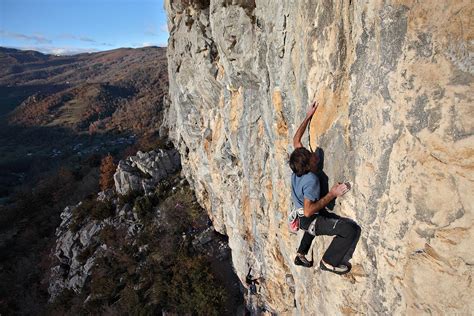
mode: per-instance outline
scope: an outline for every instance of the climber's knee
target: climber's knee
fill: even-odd
[[[351,224],[352,228],[356,234],[359,234],[361,232],[361,228],[355,221],[351,221]]]
[[[357,223],[350,219],[340,219],[338,225],[340,225],[340,229],[343,233],[341,235],[347,238],[353,238],[359,234],[360,234],[361,229],[359,225]]]

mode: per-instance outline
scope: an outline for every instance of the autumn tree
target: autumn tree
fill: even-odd
[[[117,166],[114,162],[113,156],[109,154],[108,155],[104,157],[101,161],[100,170],[100,182],[99,182],[101,190],[104,190],[109,189],[114,187],[114,181],[113,176],[116,170]]]

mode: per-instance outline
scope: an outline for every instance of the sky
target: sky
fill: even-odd
[[[0,46],[20,49],[24,50],[29,49],[49,54],[68,55],[76,53],[104,51],[122,47],[167,46],[168,34],[166,13],[163,7],[163,0],[0,0]]]

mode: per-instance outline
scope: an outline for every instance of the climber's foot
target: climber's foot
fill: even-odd
[[[297,254],[294,261],[295,265],[299,265],[308,268],[313,266],[313,261],[308,261],[305,256],[301,254]]]
[[[346,263],[347,264],[341,264],[335,267],[329,264],[322,260],[321,259],[320,266],[321,270],[323,270],[335,273],[340,275],[345,274],[349,272],[351,268],[350,264]]]

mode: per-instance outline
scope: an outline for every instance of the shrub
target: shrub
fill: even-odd
[[[111,225],[105,225],[100,231],[98,235],[101,242],[109,246],[113,244],[116,239],[116,229]]]
[[[137,306],[141,305],[141,303],[140,298],[135,290],[130,286],[126,286],[120,293],[120,299],[122,307],[129,310]]]
[[[52,305],[52,309],[57,309],[61,308],[61,310],[65,310],[62,308],[66,308],[67,311],[67,306],[70,305],[72,300],[76,294],[75,293],[72,289],[65,288],[55,299]]]
[[[134,204],[135,200],[140,194],[139,192],[135,191],[129,191],[128,193],[124,195],[120,194],[118,196],[118,206],[122,207],[123,206],[126,204]]]
[[[116,286],[113,279],[108,275],[107,271],[101,269],[96,271],[92,274],[90,289],[91,287],[91,293],[95,300],[105,300],[110,299],[114,292],[115,292]]]
[[[168,270],[163,267],[164,266],[159,265],[154,267],[153,282],[148,290],[146,294],[149,298],[151,303],[159,306],[164,307],[168,305],[168,289],[170,285],[170,274]]]
[[[171,188],[172,186],[169,180],[165,179],[161,180],[160,180],[155,189],[155,193],[161,197],[163,197],[169,194],[169,192],[168,192]]]
[[[103,220],[115,214],[115,208],[111,201],[98,201],[93,197],[84,200],[81,204],[74,208],[72,212],[73,212],[72,220],[69,227],[73,232],[77,232],[80,228],[85,219],[89,216],[93,219],[98,220]]]
[[[174,229],[173,233],[185,231],[187,227],[192,226],[194,222],[203,216],[204,211],[196,204],[194,194],[188,186],[170,195],[167,193],[169,195],[160,205],[160,209],[166,210],[166,220],[169,224],[168,227],[172,227]]]
[[[103,220],[115,214],[115,208],[113,204],[109,201],[96,201],[93,205],[91,210],[90,213],[92,218],[96,220]]]
[[[92,202],[93,204],[93,201],[89,199],[85,199],[87,200],[82,201],[82,203],[74,208],[72,212],[72,219],[69,227],[74,233],[78,231],[81,227],[83,222],[87,217],[91,208],[93,207]]]
[[[134,210],[140,219],[144,219],[149,215],[152,213],[153,207],[152,198],[148,196],[144,196],[136,199],[134,205]]]
[[[69,226],[69,229],[74,233],[78,232],[80,230],[81,226],[81,222],[76,221],[72,221]]]
[[[203,257],[195,257],[191,259],[186,256],[180,255],[175,265],[172,269],[173,275],[169,288],[170,306],[179,313],[191,312],[200,315],[219,315],[223,308],[222,304],[226,299],[224,289],[217,283],[208,269],[208,263]]]
[[[95,244],[91,244],[81,251],[81,253],[79,253],[77,258],[78,260],[81,264],[85,264],[87,261],[94,253],[97,248],[97,245]]]

